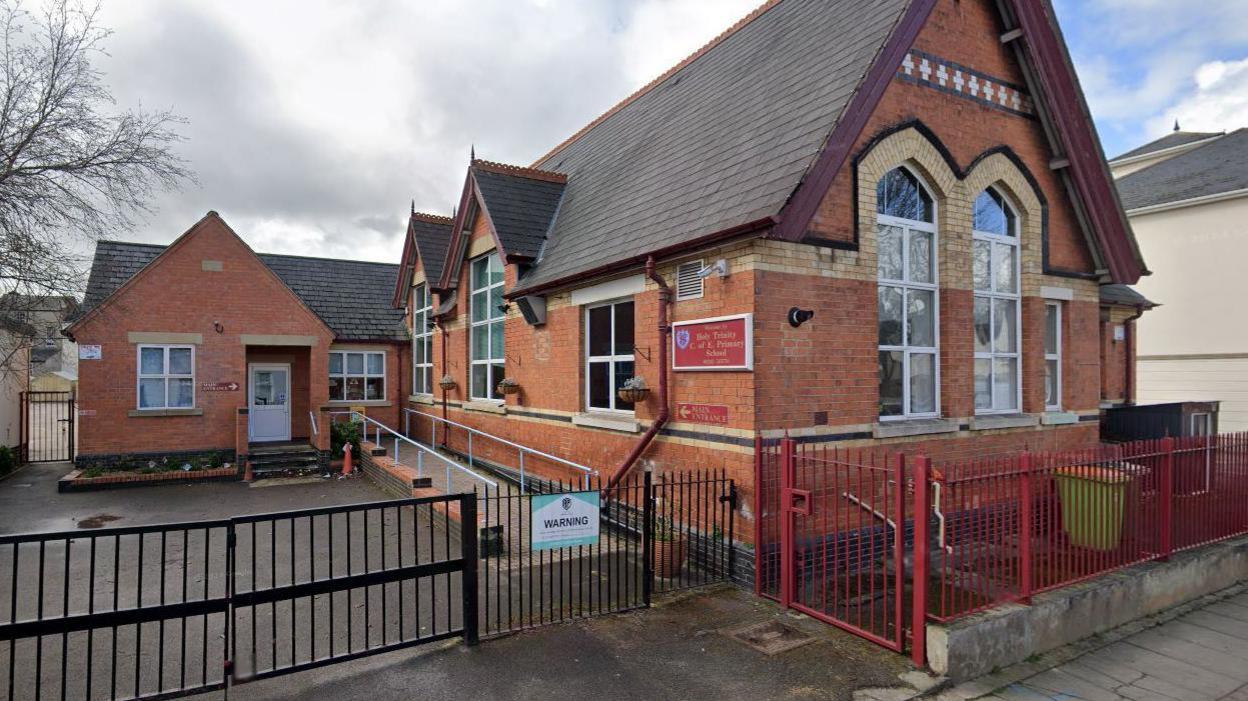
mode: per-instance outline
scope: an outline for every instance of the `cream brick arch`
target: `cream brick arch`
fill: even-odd
[[[1002,194],[1012,206],[1019,218],[1022,283],[1024,295],[1036,294],[1042,282],[1045,208],[1033,184],[1015,162],[1004,153],[994,152],[977,160],[962,182],[969,209],[973,207],[975,200],[985,189],[992,187]],[[972,221],[973,208],[968,213],[968,221]]]
[[[943,286],[948,275],[957,273],[945,262],[957,253],[948,249],[948,240],[965,240],[965,255],[969,255],[970,230],[968,221],[969,211],[961,182],[946,154],[917,126],[908,126],[878,138],[856,158],[857,200],[860,264],[865,271],[874,271],[877,259],[876,224],[876,188],[880,178],[898,166],[910,168],[927,187],[936,203],[936,209],[939,245],[939,273]],[[964,230],[964,235],[955,234],[959,226]]]

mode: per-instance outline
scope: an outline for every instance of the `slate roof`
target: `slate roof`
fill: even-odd
[[[1109,160],[1111,163],[1117,161],[1144,155],[1220,136],[1226,132],[1209,133],[1199,132],[1174,131],[1161,138],[1138,147]]]
[[[406,337],[403,327],[404,311],[391,307],[391,297],[397,280],[398,266],[390,264],[258,253],[259,258],[342,340],[402,340]],[[157,257],[166,247],[162,245],[108,241],[99,241],[97,246],[80,315],[94,308]]]
[[[410,224],[427,280],[434,281],[440,279],[445,264],[452,231],[452,226],[449,219],[444,222],[432,220],[424,215],[414,212],[410,219]]]
[[[777,214],[800,182],[909,3],[905,0],[788,0],[766,6],[707,50],[673,70],[540,160],[535,167],[567,175],[567,183],[556,220],[536,265],[520,280],[517,291],[618,262]]]
[[[1100,303],[1107,304],[1136,307],[1152,308],[1158,305],[1149,300],[1133,288],[1127,285],[1119,284],[1109,284],[1100,286]]]
[[[472,167],[473,178],[506,254],[533,259],[537,257],[559,206],[565,187],[564,177],[534,177],[524,174],[525,170],[479,162]]]
[[[1192,150],[1132,173],[1118,180],[1117,184],[1123,205],[1128,210],[1225,193],[1248,188],[1248,129],[1240,129]]]

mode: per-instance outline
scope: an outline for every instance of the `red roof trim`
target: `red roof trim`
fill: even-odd
[[[473,161],[472,167],[476,169],[494,173],[563,184],[567,183],[567,175],[562,173],[489,161],[477,159]]]
[[[1060,33],[1051,17],[1051,7],[1047,1],[1012,0],[1011,4],[1023,31],[1026,50],[1040,82],[1045,101],[1049,103],[1049,114],[1064,145],[1072,179],[1084,200],[1085,210],[1113,281],[1133,285],[1145,271],[1108,169],[1101,146],[1094,129],[1090,128],[1091,118]]]
[[[937,0],[913,0],[898,22],[891,35],[872,64],[855,94],[831,132],[818,158],[779,215],[780,223],[773,232],[775,238],[798,242],[805,237],[807,228],[815,215],[819,205],[837,175],[848,160],[854,143],[865,128],[907,52],[913,44],[935,5]]]

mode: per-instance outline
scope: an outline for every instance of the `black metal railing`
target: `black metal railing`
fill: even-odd
[[[595,478],[586,490],[581,483],[531,478],[525,492],[506,482],[498,490],[479,496],[481,569],[480,610],[483,634],[497,634],[647,606],[654,594],[726,581],[732,570],[734,484],[721,470],[659,475],[641,473],[608,490]],[[591,543],[546,549],[533,547],[533,500],[539,496],[594,494],[600,503],[598,539]]]
[[[19,458],[21,462],[47,462],[68,461],[74,458],[76,427],[76,404],[73,392],[30,391],[20,393],[19,438]]]
[[[190,694],[461,635],[471,645],[478,639],[476,533],[462,533],[458,523],[476,521],[474,495],[450,495],[239,517],[233,519],[61,533],[0,536],[0,699],[70,698],[166,698]]]

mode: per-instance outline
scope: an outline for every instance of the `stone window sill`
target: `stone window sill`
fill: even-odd
[[[970,424],[971,430],[990,430],[1016,428],[1033,427],[1039,425],[1039,419],[1035,415],[1025,414],[1006,414],[1002,415],[980,415],[972,418]]]
[[[633,416],[596,412],[584,412],[573,416],[571,422],[575,425],[629,433],[636,433],[640,431],[640,424]]]
[[[128,411],[128,416],[134,418],[162,417],[177,416],[200,416],[204,414],[202,408],[187,408],[185,409],[155,409],[133,410]]]
[[[949,419],[911,419],[913,420],[881,421],[874,424],[872,430],[874,438],[889,438],[948,433],[956,432],[960,429],[958,421]]]
[[[1066,425],[1078,423],[1080,419],[1079,415],[1073,412],[1049,411],[1042,415],[1041,422],[1044,425]]]
[[[409,402],[426,405],[433,405],[437,402],[432,394],[417,394],[408,396]]]
[[[505,415],[507,412],[506,405],[500,402],[479,400],[466,402],[462,406],[463,410],[498,414]]]
[[[330,400],[327,405],[334,408],[348,408],[354,406],[377,407],[384,408],[393,406],[392,402],[388,400],[362,400],[358,401],[346,400]]]

